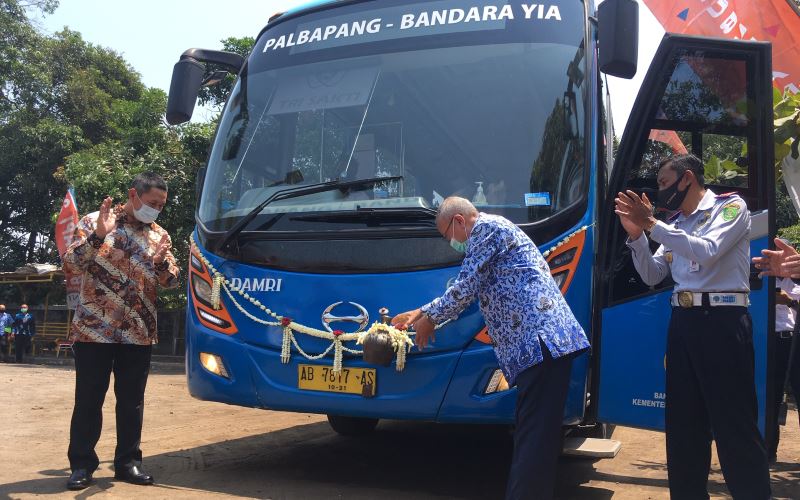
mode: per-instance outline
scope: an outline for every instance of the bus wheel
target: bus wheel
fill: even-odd
[[[375,418],[349,417],[345,416],[327,415],[328,421],[333,430],[337,433],[344,436],[362,436],[370,433],[376,428],[379,419]]]

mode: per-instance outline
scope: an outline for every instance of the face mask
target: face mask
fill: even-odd
[[[137,193],[137,197],[142,205],[139,209],[134,208],[133,210],[135,218],[144,224],[149,224],[155,221],[161,212],[143,203],[141,199]]]
[[[21,308],[20,310],[22,314],[26,314],[28,311],[28,309],[26,308]]]
[[[667,188],[659,191],[658,190],[657,205],[671,211],[678,210],[688,194],[689,185],[682,191],[678,190],[678,185],[682,178],[678,178],[674,183]]]
[[[454,238],[455,224],[453,222],[453,235],[450,240],[450,245],[453,249],[459,253],[465,253],[467,248],[467,241],[461,242]]]

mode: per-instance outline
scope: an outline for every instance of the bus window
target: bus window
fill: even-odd
[[[748,161],[746,153],[746,137],[730,136],[715,134],[703,134],[702,139],[702,158],[705,169],[705,182],[711,187],[718,186],[723,187],[744,188],[748,187]]]

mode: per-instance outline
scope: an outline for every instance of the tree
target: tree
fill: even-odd
[[[69,155],[108,141],[117,141],[137,154],[142,154],[152,148],[164,146],[162,118],[166,95],[158,89],[147,89],[141,82],[140,76],[114,51],[85,42],[79,33],[66,29],[52,36],[41,35],[28,19],[26,9],[36,8],[50,13],[58,3],[53,0],[23,2],[16,0],[0,0],[0,74],[4,82],[0,88],[0,194],[0,257],[3,269],[11,269],[27,262],[58,262],[53,242],[53,215],[59,208],[70,179],[57,174]]]

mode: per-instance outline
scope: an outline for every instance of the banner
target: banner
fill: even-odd
[[[773,85],[781,91],[788,90],[795,93],[800,92],[800,10],[790,4],[793,0],[678,0],[671,1],[656,0],[643,0],[644,4],[648,7],[667,32],[747,40],[767,41],[772,43],[773,69]]]
[[[72,241],[79,217],[73,189],[71,187],[66,194],[59,214],[56,222],[55,233],[56,242],[59,254],[63,261],[63,257],[65,253]],[[80,292],[82,277],[80,274],[71,273],[69,269],[64,267],[66,291],[67,293],[67,307],[74,310],[78,302]]]

